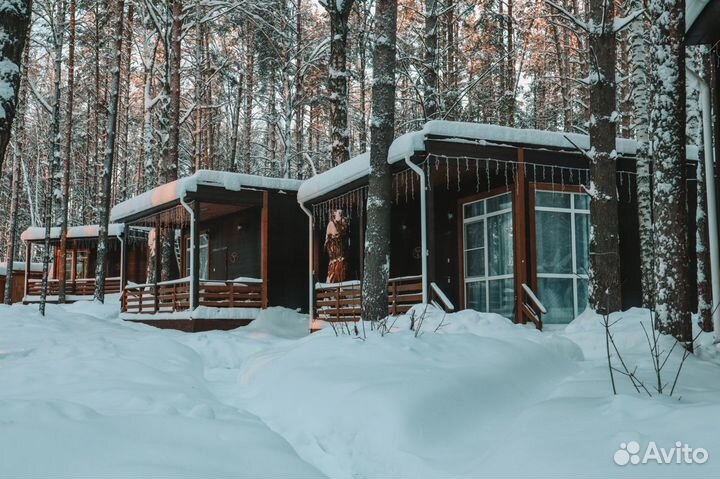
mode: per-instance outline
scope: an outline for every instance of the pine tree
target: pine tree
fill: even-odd
[[[653,94],[651,117],[651,134],[653,145],[653,204],[655,248],[655,285],[656,321],[661,332],[671,334],[681,341],[689,342],[692,337],[689,294],[689,263],[686,196],[685,85],[685,56],[683,39],[685,30],[685,2],[681,0],[649,0],[651,58],[650,83]]]
[[[117,23],[113,51],[114,62],[111,73],[112,77],[107,124],[107,133],[104,157],[104,167],[102,172],[98,232],[98,238],[96,262],[96,270],[95,299],[103,303],[105,298],[106,263],[108,243],[108,230],[113,162],[115,153],[121,68],[124,21],[124,0],[119,0],[117,4]]]
[[[370,170],[367,205],[367,216],[365,256],[361,305],[361,313],[364,320],[376,321],[388,316],[388,293],[387,289],[390,267],[391,174],[388,158],[388,152],[394,136],[395,105],[396,34],[397,30],[397,0],[378,0],[375,12],[375,44],[373,56],[373,76],[371,133]]]
[[[18,101],[18,92],[20,84],[21,61],[28,34],[28,27],[30,23],[32,4],[31,0],[22,1],[18,0],[11,2],[0,2],[0,169],[2,169],[6,148],[10,139],[12,123],[16,113],[16,108]]]
[[[330,97],[331,150],[333,163],[337,165],[349,159],[348,100],[347,44],[348,28],[348,20],[354,0],[320,0],[321,5],[326,9],[330,17],[330,52],[328,89]]]

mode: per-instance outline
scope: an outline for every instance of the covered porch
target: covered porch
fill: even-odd
[[[547,323],[568,323],[586,309],[588,296],[590,206],[586,192],[589,182],[588,160],[583,151],[589,148],[588,136],[467,123],[432,121],[421,130],[401,136],[392,144],[388,160],[394,171],[393,188],[391,251],[391,279],[389,289],[391,315],[418,303],[434,303],[443,308],[472,309],[482,312],[496,313],[520,323],[534,324],[539,330]],[[313,212],[314,223],[312,261],[314,293],[312,299],[315,320],[358,320],[364,236],[364,209],[368,162],[364,154],[303,183],[298,200]],[[624,309],[640,303],[640,290],[635,155],[635,141],[618,139],[617,186],[619,195],[621,279]],[[322,283],[331,259],[324,248],[328,218],[337,209],[356,219],[348,228],[348,248],[358,250],[347,254],[348,281],[338,284]],[[688,147],[689,160],[697,159],[696,149]],[[689,162],[689,173],[695,166]]]
[[[61,280],[61,263],[64,262],[65,282],[65,298],[67,302],[90,300],[94,297],[96,281],[95,274],[97,251],[98,225],[70,226],[67,231],[67,244],[65,258],[61,258],[60,243],[60,228],[55,227],[50,230],[51,260],[48,272],[46,302],[57,302],[60,294]],[[125,235],[124,224],[109,224],[108,229],[108,252],[106,262],[105,294],[118,294],[121,290],[120,286],[122,282],[120,264],[123,260],[123,254],[133,256],[127,261],[134,261],[137,250],[132,246],[127,248],[127,244],[133,240]],[[26,272],[28,271],[31,258],[40,256],[38,250],[44,248],[46,231],[43,227],[30,227],[21,234],[21,238],[25,243]],[[23,302],[28,303],[39,302],[43,291],[43,283],[42,274],[25,274]]]
[[[270,210],[279,215],[284,213],[275,207],[297,188],[298,182],[291,180],[277,180],[223,172],[201,171],[194,175],[160,187],[118,205],[112,211],[112,218],[123,218],[131,229],[147,230],[148,266],[148,280],[141,283],[127,282],[122,288],[121,318],[155,326],[190,331],[213,329],[231,329],[248,324],[257,317],[262,309],[269,306],[273,297],[268,290],[273,266],[269,260],[271,244],[283,238],[271,239]],[[299,210],[296,216],[303,218]]]

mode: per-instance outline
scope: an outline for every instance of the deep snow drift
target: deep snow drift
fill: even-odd
[[[365,325],[365,339],[336,334],[329,329],[307,336],[307,318],[288,310],[272,307],[250,326],[233,331],[189,334],[122,322],[117,317],[117,304],[76,303],[68,306],[48,306],[48,316],[42,319],[33,306],[0,306],[0,476],[271,477],[536,477],[540,475],[611,477],[676,477],[689,474],[699,477],[719,477],[720,467],[720,349],[703,336],[696,355],[686,360],[674,397],[638,394],[628,379],[616,373],[619,394],[613,397],[608,374],[604,331],[598,318],[588,312],[566,327],[542,333],[497,316],[466,311],[450,315],[429,311],[419,333],[409,330],[409,317],[398,318],[391,333],[382,336]],[[612,329],[624,360],[652,391],[654,380],[647,343],[639,322],[650,320],[647,310],[629,310]],[[646,464],[619,466],[612,459],[621,444],[631,441],[670,449],[677,441],[708,450],[706,464]],[[671,384],[682,354],[676,349],[665,367],[666,380]],[[662,337],[663,348],[669,348],[670,340]]]

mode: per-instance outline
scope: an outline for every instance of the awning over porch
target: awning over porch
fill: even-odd
[[[207,170],[199,170],[194,174],[160,186],[118,204],[112,208],[110,216],[111,221],[118,221],[129,222],[141,217],[152,215],[154,211],[167,209],[179,204],[189,198],[194,193],[198,193],[199,188],[206,187],[228,192],[239,192],[243,190],[257,190],[296,191],[300,188],[301,181],[281,178],[273,178],[237,173]]]
[[[531,149],[544,149],[576,153],[578,148],[589,151],[590,145],[589,136],[573,133],[514,128],[488,124],[434,120],[425,124],[421,130],[408,133],[396,138],[389,149],[388,164],[397,164],[409,158],[427,153],[426,139],[430,139],[458,143],[469,143],[481,146],[521,146]],[[367,177],[369,172],[369,152],[355,157],[348,161],[303,182],[298,191],[298,202],[302,204],[311,203],[342,188]],[[625,156],[635,156],[638,144],[633,140],[618,138],[616,142],[616,148],[619,154]],[[687,158],[693,160],[697,160],[697,147],[687,145]]]
[[[99,225],[82,225],[78,226],[67,227],[67,239],[88,239],[97,238],[99,234]],[[21,240],[26,241],[41,241],[45,239],[46,229],[43,227],[30,227],[21,233]],[[108,236],[120,236],[124,230],[124,224],[120,223],[112,223],[108,225]],[[60,227],[51,227],[50,240],[60,240]]]

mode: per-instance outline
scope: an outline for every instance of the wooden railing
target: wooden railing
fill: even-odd
[[[140,313],[145,314],[168,313],[184,311],[190,309],[190,281],[187,277],[182,279],[154,284],[127,285],[123,293],[122,302],[122,311],[128,313]],[[262,281],[210,281],[202,280],[199,285],[198,296],[198,306],[222,308],[265,308],[267,302],[263,295]]]
[[[523,315],[525,319],[533,322],[538,330],[542,330],[543,325],[542,320],[542,315],[547,313],[547,309],[545,307],[532,290],[527,284],[523,283],[522,288],[521,314]]]
[[[331,322],[356,321],[360,319],[361,291],[361,281],[348,281],[343,283],[325,284],[316,284],[316,298],[315,313],[316,319]],[[395,315],[406,313],[414,305],[422,302],[422,276],[410,276],[390,279],[388,283],[388,314]]]
[[[65,293],[68,296],[93,296],[95,292],[95,287],[96,283],[95,278],[90,278],[86,279],[66,280]],[[27,296],[38,297],[42,294],[42,279],[29,279],[27,285]],[[117,277],[106,278],[104,288],[105,294],[119,293],[121,279]],[[47,296],[55,296],[59,295],[60,283],[58,279],[49,279]]]

